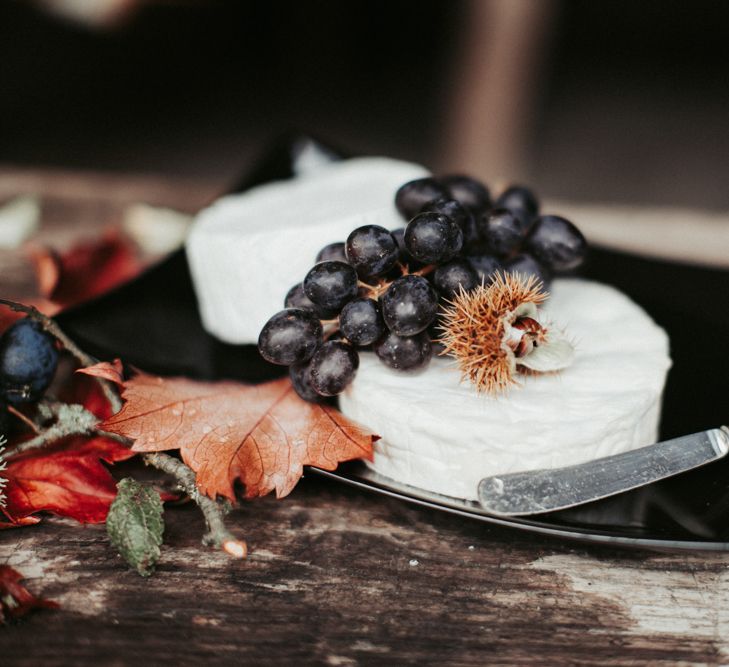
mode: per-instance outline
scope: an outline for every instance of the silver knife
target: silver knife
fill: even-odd
[[[478,487],[479,502],[485,510],[496,515],[509,516],[538,514],[564,509],[631,490],[719,460],[729,452],[729,427],[717,428],[657,443],[630,451],[563,468],[537,470],[492,476],[482,479]]]

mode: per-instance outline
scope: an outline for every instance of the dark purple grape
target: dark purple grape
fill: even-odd
[[[337,242],[335,243],[331,243],[320,250],[316,257],[316,262],[329,261],[338,261],[347,262],[345,251],[345,243],[341,242]]]
[[[477,180],[467,176],[461,175],[451,175],[438,179],[446,188],[451,198],[456,200],[471,211],[476,214],[491,207],[491,201],[490,194],[487,187],[482,183]]]
[[[466,258],[476,272],[478,277],[478,281],[486,286],[492,282],[495,272],[502,268],[501,262],[494,256],[487,254],[481,254],[479,255],[470,255]]]
[[[465,259],[454,259],[447,263],[437,267],[434,273],[434,281],[436,288],[441,295],[447,299],[451,299],[463,289],[467,292],[475,288],[479,283],[478,275],[469,262]]]
[[[520,209],[527,212],[531,218],[536,216],[539,210],[539,202],[535,194],[528,187],[514,185],[507,188],[497,199],[494,205],[497,208],[505,208],[511,210],[516,209]]]
[[[353,230],[348,237],[345,246],[346,257],[349,264],[354,267],[358,274],[363,277],[370,277],[383,275],[397,263],[400,254],[397,241],[387,229],[376,225],[366,225]]]
[[[575,225],[567,220],[558,216],[546,215],[538,218],[527,237],[523,248],[531,254],[542,264],[553,271],[559,272],[572,270],[578,267],[583,261],[587,251],[587,243],[583,235]]]
[[[413,275],[406,275],[395,280],[381,298],[383,318],[389,330],[402,336],[411,336],[425,330],[435,317],[438,309],[438,298],[436,292],[424,277]]]
[[[359,356],[355,349],[347,343],[340,341],[327,341],[315,353],[310,363],[310,369],[311,385],[317,393],[323,396],[333,396],[342,392],[353,379],[359,365]]]
[[[378,303],[372,299],[366,298],[358,298],[345,305],[339,317],[340,332],[355,346],[366,346],[372,344],[385,333],[386,329]]]
[[[478,221],[479,234],[488,253],[503,256],[509,255],[518,249],[524,237],[525,229],[519,219],[508,209],[500,208],[489,211],[483,214]]]
[[[53,379],[58,363],[59,356],[54,339],[37,321],[25,318],[16,322],[4,332],[0,340],[0,398],[11,404],[19,404],[39,400]]]
[[[445,351],[445,346],[441,343],[439,341],[445,333],[440,326],[441,322],[440,314],[429,327],[427,333],[431,341],[432,355],[442,355]]]
[[[550,276],[546,269],[535,259],[530,254],[521,253],[504,262],[503,267],[504,271],[508,273],[517,273],[528,276],[534,275],[545,285],[549,283]]]
[[[311,383],[311,361],[300,364],[292,365],[289,369],[289,376],[295,391],[303,399],[310,402],[321,402],[324,398],[315,391]]]
[[[459,253],[463,245],[463,233],[460,227],[454,220],[441,214],[430,212],[425,212],[414,217],[407,225],[404,238],[406,247],[411,255],[416,259],[427,264],[446,262]]]
[[[310,359],[322,341],[322,326],[317,316],[309,311],[298,309],[287,309],[279,312],[270,318],[261,331],[258,341],[258,349],[263,358],[272,363],[282,365],[289,365],[301,363]]]
[[[454,199],[438,199],[428,204],[424,207],[423,212],[430,212],[439,213],[448,217],[455,221],[459,226],[463,233],[463,247],[467,247],[479,241],[479,235],[475,216],[472,211],[464,206]]]
[[[423,332],[415,336],[406,337],[389,332],[375,344],[374,349],[376,355],[383,363],[391,368],[402,371],[420,369],[424,368],[430,361],[432,354],[432,346],[427,332]]]
[[[339,312],[346,303],[357,296],[358,290],[358,278],[355,269],[347,263],[338,261],[325,261],[317,264],[309,271],[304,280],[304,290],[306,295],[313,303],[326,310]]]
[[[433,178],[428,177],[414,180],[406,183],[398,189],[395,198],[395,204],[398,210],[405,219],[409,220],[420,212],[425,205],[433,200],[449,196],[445,187]]]
[[[303,283],[299,283],[290,289],[286,296],[284,304],[286,308],[296,308],[313,312],[320,319],[331,319],[336,316],[336,312],[328,311],[318,306],[311,301],[306,294],[303,287]]]

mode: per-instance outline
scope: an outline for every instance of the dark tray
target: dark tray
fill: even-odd
[[[584,274],[589,278],[615,285],[644,307],[669,334],[674,363],[666,387],[661,428],[662,438],[674,437],[720,425],[726,421],[729,404],[726,380],[729,375],[729,355],[722,349],[729,338],[729,310],[724,306],[729,293],[729,271],[665,262],[593,247]],[[281,368],[264,363],[254,346],[231,346],[216,340],[202,329],[185,255],[181,250],[133,281],[96,300],[59,315],[60,324],[84,349],[101,358],[121,357],[131,365],[162,375],[181,375],[201,379],[231,379],[259,382],[281,376]],[[529,518],[508,519],[487,515],[474,503],[468,503],[401,486],[368,473],[361,465],[348,465],[325,475],[354,485],[432,507],[471,516],[481,521],[581,540],[650,548],[729,550],[729,461],[721,461],[649,486],[575,508]],[[302,139],[285,140],[262,157],[253,173],[232,189],[236,192],[269,180],[291,176],[293,159],[302,146]]]

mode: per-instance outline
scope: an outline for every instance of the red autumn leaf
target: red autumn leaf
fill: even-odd
[[[82,374],[107,380],[119,385],[123,385],[123,369],[121,359],[116,359],[112,362],[100,362],[88,367],[77,369],[76,373]]]
[[[137,276],[144,267],[133,244],[117,231],[112,229],[99,239],[83,242],[60,254],[48,249],[34,249],[31,254],[34,261],[39,288],[43,296],[64,308],[86,301],[107,291]]]
[[[48,511],[61,516],[71,517],[82,523],[99,523],[105,520],[109,507],[116,495],[116,482],[102,462],[112,463],[130,458],[135,454],[128,448],[110,439],[98,437],[91,438],[75,437],[50,448],[32,451],[14,458],[10,457],[2,475],[7,481],[4,491],[7,500],[3,511],[8,521],[0,523],[0,527],[14,527],[27,524],[34,513]]]
[[[24,577],[10,566],[0,564],[0,625],[19,618],[38,608],[58,608],[58,603],[35,596],[24,586],[20,582]]]
[[[122,394],[126,402],[121,411],[104,422],[103,429],[135,439],[134,450],[142,452],[180,449],[183,460],[195,471],[200,491],[212,497],[221,495],[234,499],[233,483],[237,479],[243,481],[247,498],[265,495],[274,490],[279,498],[289,494],[302,474],[304,465],[313,465],[332,471],[341,461],[372,457],[372,444],[378,438],[350,421],[332,407],[308,403],[297,396],[288,378],[253,386],[233,382],[201,383],[182,378],[164,379],[141,374],[125,382]]]

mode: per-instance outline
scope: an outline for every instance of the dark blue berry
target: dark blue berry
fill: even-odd
[[[321,323],[316,315],[308,311],[293,308],[280,311],[270,318],[261,331],[258,341],[258,349],[263,358],[272,363],[282,365],[289,365],[301,363],[310,359],[322,341],[323,332]]]
[[[342,242],[337,242],[335,243],[331,243],[320,250],[316,257],[316,262],[327,261],[339,261],[346,262],[347,260],[345,252],[345,244]]]
[[[491,201],[490,194],[486,186],[482,183],[470,177],[462,175],[449,175],[438,180],[445,186],[451,198],[456,200],[471,211],[476,214],[491,207]]]
[[[333,396],[342,392],[353,379],[359,365],[359,357],[357,352],[350,344],[340,341],[326,341],[317,351],[310,362],[310,371],[311,385],[316,392],[323,396]]]
[[[441,184],[433,178],[428,177],[414,180],[404,184],[398,190],[395,197],[395,204],[398,210],[405,219],[409,220],[420,212],[426,204],[434,200],[448,196],[447,189]]]
[[[488,253],[503,256],[509,255],[518,249],[523,239],[525,230],[520,220],[508,209],[500,208],[489,211],[483,214],[478,222],[480,237]]]
[[[18,321],[5,331],[0,340],[0,397],[11,404],[19,404],[38,400],[50,384],[57,368],[59,355],[53,337],[44,330],[38,322],[26,318]]]
[[[387,229],[376,225],[365,225],[354,230],[349,235],[345,245],[346,258],[349,264],[353,266],[359,275],[363,277],[381,276],[392,268],[397,263],[400,254],[397,241]]]
[[[304,280],[304,290],[308,298],[314,303],[325,310],[339,312],[346,303],[357,296],[358,288],[358,278],[355,269],[347,263],[338,261],[325,261],[317,264],[309,271]]]
[[[505,208],[510,210],[519,209],[526,211],[530,217],[537,216],[539,209],[539,202],[535,194],[527,187],[517,185],[513,185],[506,189],[497,199],[494,205],[498,208]]]
[[[575,225],[567,220],[558,216],[548,215],[538,218],[527,237],[523,248],[531,254],[542,264],[549,269],[556,272],[568,271],[577,268],[583,261],[587,251],[587,243],[583,235]]]
[[[345,305],[339,317],[340,332],[355,346],[366,346],[372,344],[384,334],[386,329],[379,305],[376,301],[366,298],[358,298]]]
[[[446,262],[459,253],[463,245],[463,232],[460,226],[452,219],[444,215],[432,212],[425,212],[418,215],[410,221],[406,228],[404,240],[406,247],[411,255],[416,259],[427,264]]]
[[[436,316],[438,305],[437,294],[428,281],[424,277],[413,275],[408,275],[395,279],[382,297],[382,313],[385,322],[390,331],[402,336],[411,336],[425,330]]]
[[[402,336],[389,332],[375,344],[374,349],[376,355],[383,363],[391,368],[402,371],[420,369],[424,368],[430,361],[432,354],[432,346],[427,332],[408,337]]]
[[[462,290],[470,291],[476,287],[479,283],[479,279],[476,272],[468,261],[464,259],[454,259],[447,263],[437,267],[434,273],[434,281],[436,288],[441,295],[447,299],[451,299]]]

